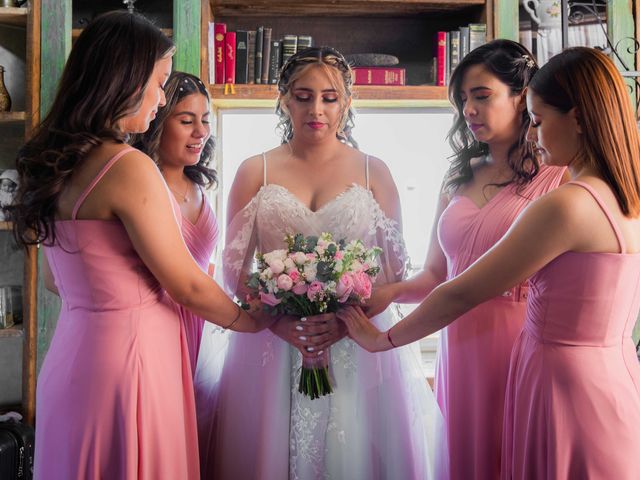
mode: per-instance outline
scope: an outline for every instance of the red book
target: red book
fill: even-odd
[[[394,67],[354,67],[353,69],[355,77],[354,85],[392,85],[401,86],[405,85],[405,80],[406,76],[404,68]]]
[[[224,83],[231,84],[235,84],[236,76],[235,77],[236,69],[236,32],[227,32],[225,36],[225,78]]]
[[[446,52],[447,43],[446,32],[439,31],[436,35],[436,49],[437,67],[436,86],[447,86],[447,50]]]
[[[226,24],[222,23],[215,23],[214,28],[214,39],[215,61],[215,84],[223,84],[225,80],[225,60],[224,62],[225,54],[225,36],[227,28]]]

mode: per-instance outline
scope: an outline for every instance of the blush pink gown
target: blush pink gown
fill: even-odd
[[[455,480],[492,480],[500,477],[503,410],[510,355],[515,340],[522,328],[525,316],[527,289],[526,285],[521,285],[496,298],[481,304],[441,331],[436,370],[435,387],[436,396],[443,413],[448,434],[451,478]],[[447,259],[448,279],[457,276],[494,245],[506,232],[524,208],[537,198],[558,186],[565,169],[543,166],[535,178],[518,193],[514,185],[505,187],[480,209],[466,196],[454,196],[440,218],[438,228],[439,241]]]
[[[135,251],[121,221],[77,220],[76,215],[80,205],[109,168],[130,149],[126,149],[111,159],[77,201],[70,220],[56,222],[56,245],[44,248],[62,300],[62,306],[54,337],[38,378],[36,406],[37,417],[35,463],[35,478],[42,480],[110,479],[189,480],[199,479],[199,467],[194,398],[185,331],[173,304]]]
[[[219,231],[216,217],[206,196],[202,193],[203,205],[194,224],[185,217],[182,217],[181,227],[184,240],[193,258],[203,271],[207,272],[211,257],[218,240]],[[184,324],[189,352],[190,363],[192,372],[195,372],[204,323],[204,319],[195,315],[189,310],[177,304],[182,319]]]
[[[588,190],[601,207],[617,236],[621,253],[584,253],[568,252],[556,258],[531,278],[531,292],[524,328],[513,349],[506,400],[503,446],[503,479],[603,479],[630,480],[640,478],[640,368],[631,335],[640,307],[640,254],[626,254],[624,238],[598,194],[586,183],[572,182]]]

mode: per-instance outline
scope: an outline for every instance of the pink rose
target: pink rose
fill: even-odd
[[[298,282],[293,286],[292,291],[297,295],[302,295],[306,293],[308,289],[307,283],[303,282]]]
[[[278,288],[285,291],[289,291],[292,287],[294,282],[292,278],[289,275],[283,274],[279,276],[277,280],[277,284]]]
[[[271,306],[275,306],[282,302],[281,301],[281,300],[275,297],[276,296],[272,293],[265,293],[261,291],[260,291],[259,295],[260,297],[260,301],[265,304]]]
[[[293,270],[288,273],[288,274],[291,279],[294,283],[297,283],[299,281],[300,277],[300,273],[296,270]]]
[[[360,300],[368,299],[371,295],[372,283],[368,275],[364,271],[360,271],[360,272],[353,274],[352,278],[353,282],[353,292],[358,296]]]
[[[309,300],[314,301],[318,295],[319,294],[323,291],[324,287],[324,286],[321,282],[317,281],[313,281],[309,286],[307,291],[306,293]]]
[[[347,301],[352,291],[353,291],[354,283],[349,273],[344,273],[340,278],[336,286],[336,294],[340,303],[343,303]]]
[[[334,258],[337,260],[342,260],[344,258],[344,254],[343,251],[337,250],[334,256]]]

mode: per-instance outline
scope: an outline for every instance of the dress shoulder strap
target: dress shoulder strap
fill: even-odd
[[[132,147],[129,147],[124,149],[112,157],[102,168],[97,175],[92,181],[85,189],[77,200],[72,211],[71,219],[76,220],[77,213],[80,207],[86,198],[91,192],[97,184],[114,164],[127,153],[128,153],[136,149]]]
[[[266,153],[264,152],[262,153],[263,161],[263,186],[266,186],[267,184],[267,164]]]
[[[590,185],[584,182],[578,181],[571,181],[567,183],[577,185],[588,191],[597,203],[607,218],[613,230],[619,244],[621,254],[626,253],[626,243],[622,234],[609,209],[595,189]]]
[[[365,153],[365,179],[366,189],[368,190],[370,189],[369,170],[369,155]]]

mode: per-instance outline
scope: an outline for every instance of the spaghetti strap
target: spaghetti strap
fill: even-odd
[[[368,190],[370,189],[369,172],[369,155],[367,154],[365,154],[365,175],[366,189]]]
[[[132,147],[129,147],[124,149],[111,158],[102,168],[97,175],[92,181],[85,189],[76,202],[72,211],[71,219],[76,220],[77,213],[80,207],[86,198],[91,192],[96,185],[107,172],[116,161],[126,154],[136,149]]]
[[[614,220],[609,209],[603,201],[600,196],[594,188],[590,185],[584,182],[578,181],[571,181],[567,184],[572,184],[577,185],[582,187],[589,192],[598,204],[603,212],[607,218],[615,234],[622,254],[626,253],[626,243],[617,224]]]
[[[264,152],[262,153],[263,161],[263,186],[266,186],[267,184],[267,168],[266,153]]]

